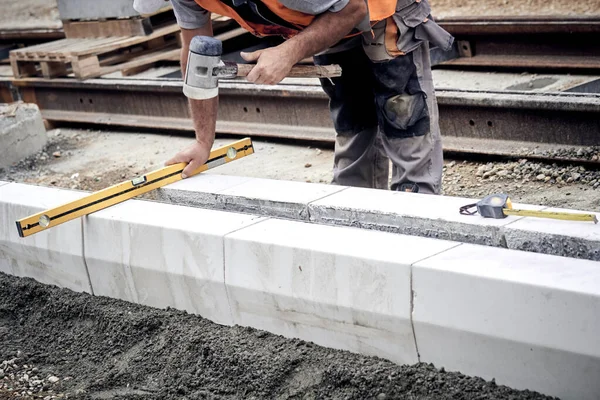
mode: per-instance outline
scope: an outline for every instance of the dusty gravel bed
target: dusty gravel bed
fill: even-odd
[[[8,368],[2,372],[0,398],[19,398],[126,399],[403,399],[409,400],[448,399],[545,399],[549,398],[529,391],[518,391],[479,379],[437,369],[431,365],[399,366],[387,361],[324,348],[300,340],[290,340],[261,331],[239,327],[222,327],[200,317],[173,310],[160,310],[105,298],[76,293],[40,284],[30,279],[17,278],[0,273],[0,363],[5,360],[16,368]],[[25,374],[29,375],[27,381],[22,379]]]

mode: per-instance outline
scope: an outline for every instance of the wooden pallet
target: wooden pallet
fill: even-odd
[[[175,61],[179,60],[181,43],[179,27],[175,24],[159,29],[150,35],[127,37],[85,38],[76,39],[70,38],[10,51],[10,60],[15,78],[20,78],[32,76],[41,76],[48,78],[67,76],[71,73],[78,79],[85,79],[99,76],[118,71],[133,71],[138,72],[146,66],[150,67],[153,63],[166,60]]]
[[[115,36],[125,37],[126,36],[143,36],[151,34],[162,27],[176,23],[175,15],[172,9],[168,9],[152,15],[141,17],[114,19],[82,20],[62,20],[63,29],[66,38],[95,38]]]

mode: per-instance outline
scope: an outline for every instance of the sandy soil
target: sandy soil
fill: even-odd
[[[505,16],[546,16],[567,17],[600,16],[600,1],[596,0],[577,0],[573,1],[567,0],[430,0],[434,16],[439,19],[443,18],[467,16],[476,17]]]
[[[219,326],[198,316],[172,310],[160,310],[115,300],[87,295],[38,284],[32,280],[12,277],[0,273],[0,367],[0,399],[16,399],[15,392],[24,394],[20,399],[66,398],[75,399],[183,400],[204,399],[363,399],[448,400],[452,399],[539,400],[549,398],[527,391],[518,391],[483,380],[441,370],[425,364],[399,366],[383,360],[320,347],[308,342],[288,339],[250,328]]]
[[[168,159],[190,143],[191,137],[131,132],[117,132],[68,129],[57,129],[49,132],[49,144],[44,153],[30,158],[11,168],[0,171],[0,180],[15,181],[58,187],[95,191],[159,168]],[[500,192],[509,193],[514,201],[533,204],[600,212],[600,175],[599,171],[580,171],[577,166],[559,166],[531,163],[522,166],[517,162],[485,163],[446,159],[442,194],[479,199],[489,194]],[[330,148],[269,142],[255,139],[256,153],[250,157],[217,168],[206,173],[213,174],[225,174],[307,182],[326,183],[331,182],[333,153]],[[217,139],[215,146],[222,146],[234,139]],[[547,174],[550,180],[536,178],[542,174]],[[528,167],[528,171],[516,172],[515,164],[519,170]],[[154,198],[152,192],[144,196]],[[481,173],[494,170],[498,173]]]

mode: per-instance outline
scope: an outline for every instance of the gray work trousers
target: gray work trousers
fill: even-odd
[[[423,41],[408,53],[382,60],[374,61],[365,53],[365,46],[356,46],[348,50],[315,56],[315,64],[339,64],[342,69],[342,76],[320,81],[330,100],[330,111],[336,131],[333,184],[369,188],[388,189],[390,160],[392,165],[391,190],[407,191],[431,194],[440,194],[443,162],[442,146],[438,121],[438,111],[433,85],[429,53],[429,42]]]

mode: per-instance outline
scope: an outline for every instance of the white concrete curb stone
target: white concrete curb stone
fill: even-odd
[[[431,362],[440,367],[489,379],[495,378],[498,384],[503,384],[519,389],[529,389],[556,396],[564,400],[597,400],[600,392],[600,268],[597,262],[465,244],[415,264],[413,270],[414,311],[413,318],[418,349],[423,362]]]
[[[226,283],[235,323],[313,342],[328,347],[383,357],[399,363],[416,363],[417,356],[410,318],[410,264],[453,247],[457,243],[342,227],[335,227],[283,220],[268,220],[226,236],[225,241]]]
[[[525,218],[508,225],[504,231],[508,247],[521,250],[532,251],[578,258],[600,261],[600,225],[596,225],[591,222],[580,222],[535,218]],[[548,208],[544,211],[579,213],[583,212],[556,208]],[[600,213],[596,213],[597,218],[600,219]]]
[[[90,215],[86,219],[84,225],[85,254],[91,281],[95,294],[159,308],[170,307],[198,314],[220,324],[231,325],[232,321],[224,281],[224,263],[223,240],[224,235],[261,220],[259,217],[135,200],[130,200]]]
[[[16,276],[33,278],[42,283],[55,285],[76,291],[92,293],[83,256],[83,248],[82,225],[81,220],[73,220],[53,228],[51,231],[41,232],[26,238],[19,238],[15,221],[33,214],[58,205],[84,197],[87,193],[15,183],[0,186],[0,256],[0,271]]]
[[[356,226],[364,228],[390,231],[399,233],[495,246],[503,246],[502,232],[500,228],[520,219],[522,217],[508,217],[504,219],[485,219],[478,215],[472,216],[464,216],[459,213],[459,207],[476,202],[473,199],[398,192],[361,188],[350,188],[308,205],[312,222]],[[528,209],[542,209],[543,207],[519,205]]]
[[[345,189],[345,187],[322,184],[309,184],[301,182],[254,178],[245,178],[222,175],[201,174],[194,177],[177,182],[164,187],[158,191],[162,201],[167,201],[172,203],[197,207],[207,207],[235,212],[252,213],[272,217],[280,217],[304,220],[310,219],[307,214],[308,204]]]

